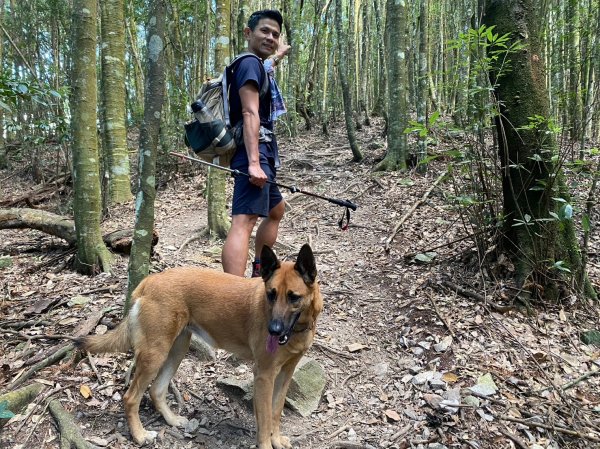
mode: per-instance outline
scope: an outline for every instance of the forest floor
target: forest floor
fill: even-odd
[[[283,193],[289,205],[275,250],[280,257],[295,257],[302,243],[309,242],[315,253],[326,308],[319,319],[316,340],[308,355],[324,367],[328,381],[318,410],[306,419],[287,409],[281,426],[297,448],[600,448],[600,348],[581,343],[580,332],[599,328],[599,307],[569,295],[555,305],[533,304],[528,310],[515,300],[518,293],[510,281],[511,265],[501,253],[490,269],[480,269],[469,227],[451,202],[454,183],[450,180],[440,182],[406,220],[386,252],[384,246],[398,222],[428,192],[450,162],[442,158],[431,163],[427,173],[376,173],[371,170],[385,152],[380,126],[370,126],[357,133],[366,159],[353,164],[343,128],[335,128],[328,139],[316,130],[293,140],[280,138],[284,163],[279,180],[322,195],[351,200],[359,205],[346,232],[337,227],[343,210],[335,205],[299,194]],[[0,270],[0,393],[37,363],[70,342],[49,335],[74,335],[94,318],[104,330],[118,322],[126,288],[127,257],[115,255],[114,273],[88,277],[77,274],[64,264],[68,247],[62,240],[35,230],[0,230],[0,256],[11,256],[12,266]],[[60,445],[56,425],[43,400],[50,396],[60,400],[89,442],[99,447],[134,448],[123,414],[122,399],[131,358],[130,354],[69,358],[36,372],[26,383],[40,383],[46,389],[29,407],[0,431],[0,448],[56,448]],[[170,429],[145,397],[140,415],[147,427],[160,432],[154,448],[247,448],[255,445],[255,425],[251,405],[217,386],[216,379],[223,376],[249,377],[252,366],[234,361],[219,350],[214,361],[200,362],[193,353],[185,359],[174,380],[179,394],[169,398],[185,417],[198,419],[195,429]],[[191,238],[206,224],[205,170],[185,161],[159,191],[156,202],[156,227],[159,237],[151,271],[186,264],[220,269],[221,242]],[[0,171],[1,198],[14,197],[35,188],[17,164],[12,171]],[[134,226],[133,202],[112,209],[102,226],[105,233]],[[597,227],[590,242],[590,279],[600,290],[600,238]],[[585,178],[578,179],[574,197],[576,215],[589,187]],[[445,137],[433,151],[463,147],[460,137]],[[64,197],[37,206],[57,212]]]

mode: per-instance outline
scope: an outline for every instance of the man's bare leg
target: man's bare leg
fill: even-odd
[[[225,242],[222,249],[222,262],[223,270],[228,273],[243,277],[245,273],[248,256],[250,236],[258,218],[256,215],[245,215],[234,215],[232,218],[232,224]]]
[[[283,217],[285,209],[285,203],[283,199],[276,206],[271,209],[268,216],[262,220],[256,232],[255,245],[255,251],[256,257],[260,257],[261,252],[264,245],[272,248],[276,241],[278,234],[278,230],[280,222]]]

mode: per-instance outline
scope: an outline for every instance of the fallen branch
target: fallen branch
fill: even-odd
[[[17,387],[33,376],[36,372],[61,360],[67,356],[74,348],[74,344],[69,344],[56,351],[48,357],[35,365],[22,375],[13,380],[13,382],[6,388],[11,390]]]
[[[90,449],[91,445],[86,441],[83,438],[78,427],[73,420],[72,416],[65,410],[58,400],[54,399],[48,402],[49,410],[57,422],[60,435],[60,449],[69,449],[74,446],[77,449]]]
[[[75,245],[77,240],[74,221],[67,217],[58,215],[47,211],[25,208],[10,208],[8,209],[0,209],[0,229],[15,229],[32,228],[61,238],[67,241],[71,245]]]
[[[471,298],[488,305],[495,311],[501,313],[506,313],[512,310],[515,310],[515,306],[512,305],[504,306],[497,304],[492,301],[484,296],[472,291],[463,288],[457,285],[452,282],[447,280],[443,280],[442,285],[459,294],[466,297]]]
[[[428,190],[424,194],[419,201],[416,202],[401,218],[386,241],[384,247],[386,253],[389,253],[390,249],[390,245],[393,240],[406,220],[410,217],[419,206],[423,204],[435,188],[444,180],[448,173],[448,170],[441,175],[440,175]]]
[[[508,416],[497,416],[499,419],[507,421],[514,422],[525,425],[530,428],[540,428],[544,429],[558,432],[575,437],[583,439],[594,442],[600,443],[600,437],[589,435],[584,434],[580,432],[559,426],[551,425],[538,422],[533,422],[521,419]]]
[[[600,369],[596,370],[593,370],[568,383],[563,386],[562,387],[563,391],[565,391],[571,388],[585,380],[596,375],[600,374]]]
[[[426,290],[425,294],[430,300],[432,304],[437,315],[443,323],[450,333],[453,338],[457,337],[456,336],[452,327],[446,319],[441,313],[437,305],[437,304],[432,295],[431,295]]]

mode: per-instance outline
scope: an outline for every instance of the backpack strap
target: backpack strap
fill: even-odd
[[[251,52],[245,51],[236,56],[224,70],[222,81],[223,109],[223,115],[226,126],[231,127],[228,96],[229,88],[228,76],[230,72],[233,72],[234,67],[243,59],[247,57],[254,57],[260,62],[261,70],[263,77],[263,81],[259,91],[259,97],[262,98],[270,91],[270,82],[262,61],[258,56]]]

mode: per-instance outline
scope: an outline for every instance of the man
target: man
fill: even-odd
[[[255,58],[248,57],[243,59],[237,64],[231,77],[229,97],[231,124],[243,123],[243,144],[238,143],[238,147],[231,161],[231,168],[246,172],[250,177],[235,177],[232,210],[232,224],[222,251],[223,271],[244,277],[249,249],[249,239],[259,217],[263,218],[256,232],[255,247],[255,255],[259,256],[264,245],[272,247],[277,239],[279,225],[284,213],[284,202],[278,187],[266,182],[274,180],[279,163],[278,146],[273,132],[273,121],[271,115],[271,95],[259,96],[259,91],[267,74],[260,61]],[[275,53],[272,63],[276,64],[289,50],[289,46],[285,46],[278,52],[282,24],[283,20],[278,10],[263,10],[252,13],[244,32],[248,45],[248,51],[265,60]],[[252,276],[260,276],[260,259],[255,259]]]

